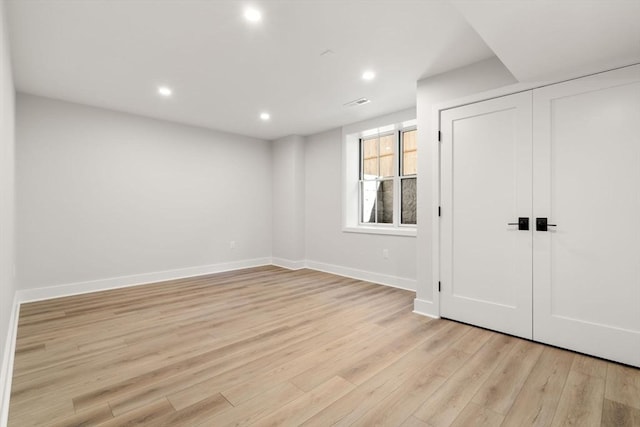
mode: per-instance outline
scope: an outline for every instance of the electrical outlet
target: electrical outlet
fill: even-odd
[[[236,242],[234,241],[230,241],[230,249],[236,249]]]
[[[387,249],[383,249],[382,251],[382,255],[384,259],[388,259],[389,257],[389,250]]]

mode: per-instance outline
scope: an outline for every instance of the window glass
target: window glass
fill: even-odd
[[[415,175],[417,172],[417,131],[415,130],[403,131],[402,134],[402,175]]]
[[[380,177],[392,177],[395,175],[394,164],[394,145],[395,139],[393,134],[380,137]]]
[[[379,172],[378,167],[379,161],[378,153],[378,149],[379,139],[377,138],[363,139],[362,142],[363,169],[362,171],[364,179],[370,179],[377,176]]]
[[[401,224],[416,224],[417,202],[417,193],[416,189],[417,183],[417,179],[415,178],[403,178],[401,181]]]
[[[416,189],[417,133],[415,129],[397,131],[380,135],[364,137],[360,139],[360,167],[359,200],[360,224],[369,225],[382,224],[397,227],[401,225],[416,225]]]
[[[374,180],[370,181],[361,181],[361,207],[360,205],[361,212],[361,222],[367,224],[374,224],[377,222],[376,217],[376,210],[377,188],[378,182]]]
[[[383,180],[378,182],[376,205],[377,217],[377,223],[389,224],[393,224],[393,213],[394,209],[393,196],[393,180]]]

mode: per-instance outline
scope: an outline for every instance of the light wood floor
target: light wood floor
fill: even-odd
[[[57,426],[95,425],[210,426],[242,425],[473,426],[640,426],[640,370],[450,321],[429,319],[412,313],[413,293],[308,270],[290,271],[270,266],[246,270],[26,304],[21,308],[9,418],[10,426],[52,425]]]

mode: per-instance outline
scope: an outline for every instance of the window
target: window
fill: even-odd
[[[392,227],[415,226],[416,222],[417,146],[416,140],[417,132],[415,128],[404,128],[386,133],[376,134],[359,138],[359,189],[358,193],[359,209],[359,224],[367,226],[383,226]]]
[[[416,109],[409,109],[345,126],[342,131],[342,231],[347,232],[392,235],[413,237],[417,235],[416,205],[417,163],[417,152]]]
[[[370,224],[393,224],[394,203],[393,202],[395,169],[394,165],[395,151],[395,139],[393,134],[360,139],[361,164],[360,189],[361,223]]]
[[[401,162],[400,184],[401,190],[400,212],[401,216],[401,224],[417,224],[417,129],[405,130],[401,131],[400,141],[402,157]]]

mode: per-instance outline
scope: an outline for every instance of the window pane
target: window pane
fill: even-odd
[[[417,130],[410,130],[402,133],[403,164],[403,168],[402,175],[412,175],[417,173]]]
[[[416,224],[416,194],[417,178],[405,178],[401,180],[401,224]]]
[[[394,176],[394,135],[388,135],[380,137],[380,177],[390,177]]]
[[[417,130],[402,130],[398,132],[372,136],[360,139],[360,151],[361,173],[359,185],[359,206],[360,214],[359,223],[365,225],[372,225],[376,224],[394,226],[401,225],[413,225],[417,223],[416,212]],[[400,194],[395,194],[396,188]]]
[[[377,201],[376,205],[377,213],[377,223],[393,223],[393,180],[385,180],[383,181],[378,181]]]
[[[378,138],[362,139],[363,172],[363,179],[370,179],[378,176]]]
[[[363,179],[372,179],[378,176],[378,161],[377,156],[376,158],[370,159],[365,159],[364,162]]]
[[[376,208],[377,181],[365,181],[361,183],[361,223],[376,223]]]

